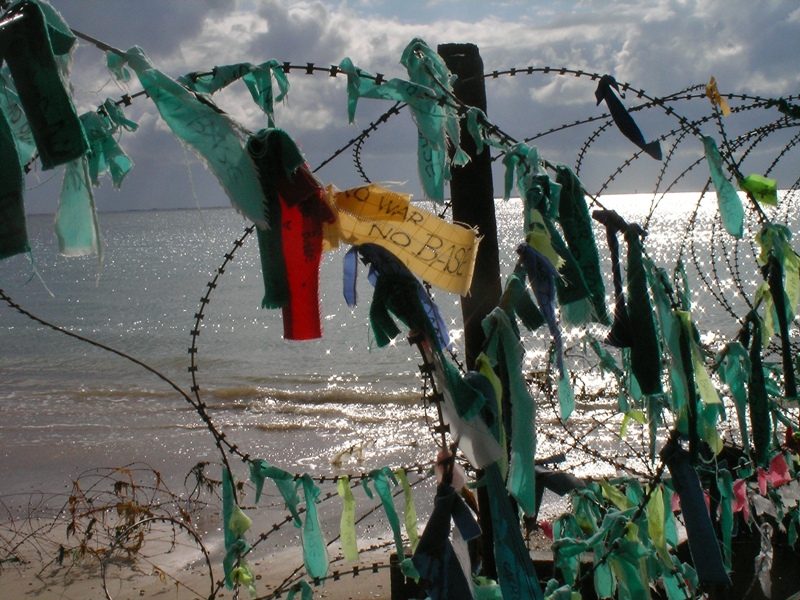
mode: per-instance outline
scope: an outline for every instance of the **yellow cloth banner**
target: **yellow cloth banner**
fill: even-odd
[[[718,90],[717,83],[713,75],[706,87],[706,96],[710,99],[712,104],[719,106],[720,109],[723,116],[727,116],[731,114],[731,110],[725,99],[721,95]]]
[[[352,245],[372,243],[387,249],[420,278],[434,286],[450,292],[466,295],[470,288],[479,240],[476,231],[456,224],[452,224],[410,203],[410,196],[393,192],[374,184],[330,194],[338,216],[337,224],[340,240]],[[331,249],[336,246],[329,241],[324,249]]]

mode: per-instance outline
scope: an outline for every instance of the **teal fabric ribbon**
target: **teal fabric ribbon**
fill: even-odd
[[[271,479],[276,485],[293,519],[295,527],[301,527],[302,523],[298,509],[299,500],[298,493],[299,482],[295,481],[293,475],[277,467],[271,465],[266,461],[262,459],[255,459],[250,462],[250,478],[256,489],[255,500],[255,504],[259,503],[266,477]]]
[[[744,211],[741,200],[733,186],[726,176],[721,155],[714,139],[709,136],[702,136],[706,160],[709,166],[711,179],[715,188],[721,219],[724,227],[729,234],[737,238],[742,238],[744,223]]]
[[[555,278],[556,293],[564,321],[572,325],[580,325],[591,320],[593,312],[592,303],[581,265],[573,253],[573,248],[580,253],[581,248],[575,244],[575,235],[587,236],[590,243],[594,239],[590,220],[588,224],[588,231],[574,218],[570,218],[570,208],[574,208],[574,197],[565,202],[565,223],[561,223],[565,235],[570,235],[573,242],[572,246],[566,243],[559,230],[555,225],[555,221],[560,221],[562,185],[551,180],[542,170],[539,174],[531,176],[527,174],[523,176],[523,185],[527,186],[523,195],[526,220],[534,209],[541,214],[553,249],[564,262],[559,268],[559,277]],[[588,220],[588,212],[583,201],[584,211]],[[569,232],[569,227],[578,229]],[[530,228],[530,222],[525,227]]]
[[[492,353],[487,352],[493,360],[499,360],[498,344],[502,345],[502,357],[505,361],[508,383],[513,415],[511,419],[511,458],[507,484],[509,493],[515,498],[523,512],[531,517],[537,513],[536,496],[535,455],[536,451],[535,417],[536,407],[523,375],[522,362],[524,350],[513,330],[506,314],[500,308],[495,308],[484,320],[483,325]]]
[[[559,164],[556,168],[556,181],[561,187],[558,220],[561,226],[567,246],[577,263],[590,296],[592,309],[592,320],[605,325],[611,325],[605,302],[605,290],[598,250],[585,197],[585,191],[581,182],[567,166]]]
[[[687,375],[683,368],[683,360],[680,340],[681,324],[672,307],[669,295],[673,290],[668,275],[664,269],[657,267],[651,259],[644,259],[644,263],[649,285],[653,298],[659,327],[665,350],[665,356],[670,384],[670,395],[671,409],[676,415],[687,406],[689,392],[688,389],[691,381],[687,380]]]
[[[740,340],[744,345],[749,346],[749,356],[751,368],[750,382],[748,388],[748,404],[750,412],[752,439],[757,465],[766,466],[768,462],[772,428],[768,398],[762,360],[762,347],[761,324],[758,314],[752,311],[746,317],[745,327]]]
[[[512,326],[516,324],[515,317],[530,331],[534,331],[546,322],[544,317],[534,301],[529,288],[526,283],[526,276],[523,265],[519,262],[513,273],[507,279],[503,295],[506,301],[501,300],[500,306],[508,313]]]
[[[33,1],[23,1],[13,4],[5,14],[0,32],[0,56],[7,64],[39,154],[43,169],[47,170],[76,160],[84,155],[88,149],[87,141],[76,112],[70,93],[64,83],[68,78],[69,56],[76,40],[56,11],[47,4]]]
[[[723,559],[726,570],[730,571],[732,567],[732,548],[733,526],[733,505],[734,497],[732,476],[729,470],[720,468],[717,473],[717,485],[720,497],[720,508],[719,527],[722,534],[723,548]]]
[[[308,473],[302,476],[302,484],[306,506],[306,516],[303,526],[302,534],[304,562],[306,570],[310,577],[314,579],[322,579],[327,575],[329,567],[329,558],[325,541],[322,534],[317,507],[319,500],[320,490]]]
[[[119,129],[120,123],[114,120],[120,116],[120,111],[116,106],[114,112],[108,112],[107,105],[114,106],[113,102],[106,101],[99,111],[84,113],[80,118],[89,142],[88,162],[90,177],[94,185],[99,185],[99,175],[107,171],[111,174],[114,187],[119,189],[124,178],[134,165],[132,161],[119,145],[115,136]],[[126,119],[122,123],[126,124],[131,122]],[[133,122],[133,129],[137,127]]]
[[[773,249],[766,266],[768,286],[774,303],[777,315],[781,340],[781,350],[784,386],[784,394],[787,399],[793,399],[797,397],[797,388],[794,363],[792,357],[791,340],[789,336],[789,324],[794,314],[794,307],[787,307],[787,298],[784,287],[784,275],[782,261],[777,258]]]
[[[451,178],[448,149],[452,147],[453,155],[452,162],[457,165],[465,165],[470,159],[460,146],[460,118],[456,108],[449,102],[442,102],[453,95],[452,81],[453,77],[442,58],[435,52],[420,38],[415,38],[406,46],[399,61],[405,66],[411,82],[423,85],[432,90],[435,96],[436,102],[420,110],[410,103],[420,134],[418,145],[418,166],[423,187],[430,198],[437,201],[443,201],[443,181]]]
[[[267,116],[269,127],[274,127],[274,104],[282,101],[288,93],[290,86],[287,76],[279,62],[275,58],[258,65],[250,63],[240,63],[214,67],[211,73],[190,73],[177,80],[191,90],[207,94],[212,94],[238,80],[242,79],[250,92],[253,100]],[[278,87],[278,95],[274,96],[273,85],[273,79]]]
[[[98,259],[102,264],[102,249],[92,187],[87,158],[82,157],[66,165],[60,198],[55,221],[55,229],[59,244],[59,252],[66,256],[81,256],[93,253],[98,253]]]
[[[740,434],[742,438],[742,448],[747,454],[750,450],[749,428],[747,422],[747,411],[748,397],[746,384],[750,381],[751,369],[750,359],[746,349],[738,340],[728,344],[721,350],[716,359],[717,364],[721,367],[718,371],[721,381],[728,385],[736,408]]]
[[[267,227],[267,217],[265,213],[263,195],[253,164],[244,151],[233,123],[207,102],[201,102],[196,95],[154,67],[141,48],[133,47],[125,53],[128,66],[135,71],[143,87],[155,104],[160,114],[175,136],[195,151],[217,178],[233,206],[261,228]]]
[[[372,302],[370,306],[370,321],[378,346],[383,347],[400,334],[400,330],[394,321],[392,315],[396,317],[407,327],[424,333],[427,341],[435,351],[439,351],[449,343],[449,337],[438,309],[414,275],[402,262],[389,251],[375,244],[367,244],[357,245],[357,251],[364,263],[370,265],[369,279],[374,287]]]
[[[3,65],[0,69],[0,110],[5,116],[12,132],[19,156],[19,162],[22,166],[27,163],[36,155],[36,145],[29,124],[9,71],[7,65]]]
[[[300,580],[299,584],[291,587],[287,596],[287,600],[294,600],[295,597],[298,591],[301,593],[301,600],[312,600],[313,596],[313,590],[308,582],[304,580]]]
[[[362,484],[370,499],[372,499],[372,494],[367,484],[368,480],[372,482],[379,497],[393,533],[397,554],[400,558],[404,556],[403,543],[400,525],[400,520],[393,501],[392,492],[392,487],[396,487],[398,484],[397,480],[391,470],[387,467],[383,467],[382,469],[374,470],[369,473],[368,479],[362,479]]]
[[[29,252],[30,248],[27,231],[23,194],[24,186],[24,177],[22,167],[12,131],[4,113],[0,111],[0,165],[3,165],[3,172],[0,178],[0,260],[19,254]]]
[[[537,148],[523,143],[519,143],[506,151],[502,162],[506,169],[504,179],[504,200],[509,201],[516,174],[517,189],[520,196],[524,201],[527,191],[531,186],[534,177],[546,175],[540,163]],[[527,215],[526,217],[526,228],[527,226]]]
[[[349,58],[343,59],[337,68],[347,75],[348,109],[349,122],[354,122],[358,98],[382,99],[408,103],[419,131],[418,154],[419,174],[425,196],[440,203],[444,197],[444,180],[449,179],[448,136],[458,136],[458,119],[451,125],[452,116],[438,102],[444,94],[438,87],[434,88],[432,78],[424,76],[424,65],[432,65],[430,54],[424,51],[424,42],[413,40],[405,49],[402,60],[413,77],[411,81],[395,78],[382,83],[377,82],[376,77],[356,67]],[[456,162],[462,161],[466,154],[456,154]],[[450,137],[457,147],[458,137]],[[445,79],[442,83],[449,86],[449,79]]]
[[[108,50],[105,54],[106,61],[106,65],[112,75],[121,83],[129,83],[131,79],[131,72],[126,66],[127,62],[124,57]]]
[[[661,394],[663,391],[661,383],[661,355],[655,328],[653,308],[648,291],[648,284],[643,262],[643,249],[640,235],[641,231],[636,227],[629,226],[625,234],[628,247],[628,314],[632,330],[636,332],[631,348],[631,364],[633,372],[644,394],[651,395]]]
[[[498,575],[498,580],[504,598],[512,598],[522,600],[543,600],[543,595],[534,566],[527,549],[520,529],[518,515],[512,506],[505,488],[502,475],[498,464],[492,464],[484,471],[489,497],[491,517],[494,537],[493,546]]]
[[[434,352],[434,376],[443,395],[441,406],[446,423],[450,426],[451,435],[459,441],[459,448],[475,468],[483,468],[501,459],[505,454],[505,449],[501,447],[490,426],[485,419],[485,411],[489,410],[487,398],[462,375],[460,370],[445,359],[441,352]]]

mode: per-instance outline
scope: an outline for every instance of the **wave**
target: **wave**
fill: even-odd
[[[235,408],[239,405],[246,409],[252,401],[262,401],[267,400],[316,405],[333,404],[379,405],[389,403],[406,405],[420,403],[420,391],[406,389],[391,391],[383,390],[364,385],[347,387],[335,385],[316,389],[281,389],[256,386],[239,386],[206,390],[200,392],[225,403],[218,408]]]

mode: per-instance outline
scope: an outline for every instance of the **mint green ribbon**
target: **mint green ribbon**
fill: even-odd
[[[341,476],[337,482],[337,492],[343,500],[343,510],[340,521],[340,540],[346,562],[358,562],[359,556],[355,528],[355,499],[349,484],[349,476]]]
[[[419,537],[417,523],[417,516],[411,488],[406,473],[404,469],[399,468],[395,473],[397,479],[402,486],[404,494],[404,522],[412,553],[413,554],[416,550],[419,541]]]
[[[226,553],[223,559],[223,567],[225,575],[225,582],[228,589],[233,589],[235,583],[241,583],[249,588],[254,585],[251,570],[245,561],[240,561],[240,556],[248,551],[250,547],[243,536],[252,523],[236,504],[234,493],[234,484],[231,472],[223,466],[222,481],[223,519],[223,528],[225,548]]]

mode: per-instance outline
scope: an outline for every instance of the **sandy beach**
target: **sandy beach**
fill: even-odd
[[[43,600],[82,600],[106,597],[99,568],[78,568],[67,574],[55,572],[48,574],[38,574],[35,567],[5,569],[0,576],[0,591],[6,599],[37,598]],[[110,582],[108,589],[110,596],[115,600],[134,600],[140,598],[160,598],[177,600],[206,598],[210,597],[207,573],[187,571],[172,573],[181,583],[176,583],[156,572],[141,572],[137,569],[131,569],[127,577]],[[356,577],[350,576],[314,589],[314,597],[334,600],[391,599],[390,576],[387,568],[374,573],[369,572]],[[234,598],[234,592],[223,587],[214,598]],[[268,588],[260,584],[263,577],[256,583],[259,597],[268,593]],[[241,592],[238,597],[246,597],[247,592]]]
[[[108,562],[104,578],[98,557],[87,557],[73,563],[67,559],[60,566],[39,553],[43,545],[35,549],[32,543],[22,557],[27,563],[5,563],[0,574],[0,595],[7,599],[32,598],[47,600],[72,600],[95,599],[132,600],[140,598],[160,598],[174,600],[188,600],[212,598],[236,598],[235,591],[224,586],[221,558],[212,562],[213,580],[205,562],[197,558],[196,553],[184,547],[155,551],[151,548],[132,559],[119,558]],[[339,560],[331,563],[331,578],[314,588],[314,597],[334,600],[387,599],[391,597],[389,560],[392,548],[385,547],[362,554],[363,560],[351,565]],[[256,578],[255,585],[257,597],[272,597],[278,586],[302,566],[302,553],[298,546],[260,558],[252,563]],[[249,598],[248,591],[241,589],[238,598]],[[50,544],[55,538],[51,532],[47,537]],[[158,533],[152,531],[149,537],[159,537]]]

